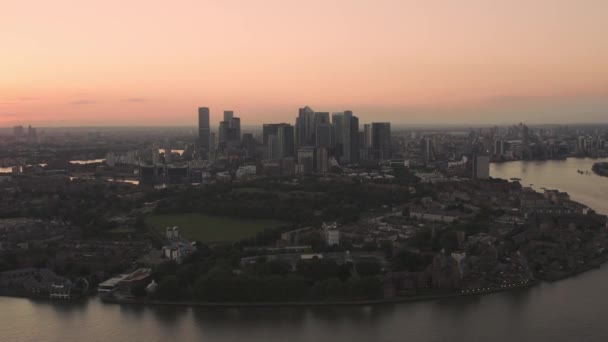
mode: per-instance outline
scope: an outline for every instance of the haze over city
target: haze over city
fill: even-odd
[[[211,108],[211,122],[221,121],[222,110],[234,110],[246,125],[291,120],[300,106],[309,105],[317,110],[333,111],[352,110],[364,121],[390,121],[394,123],[549,123],[600,122],[608,110],[608,42],[605,38],[607,1],[584,1],[584,6],[574,1],[465,1],[461,2],[369,1],[265,1],[264,6],[252,1],[180,1],[171,3],[143,1],[49,1],[42,2],[5,0],[0,11],[0,126],[31,124],[42,126],[195,125],[194,109],[202,105]]]

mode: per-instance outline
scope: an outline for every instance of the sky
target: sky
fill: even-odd
[[[608,115],[608,1],[602,0],[306,0],[199,0],[193,1],[119,0],[2,0],[0,7],[0,126],[31,124],[39,126],[196,125],[198,106],[210,107],[212,121],[219,121],[223,110],[234,110],[245,126],[269,122],[293,121],[299,107],[307,105],[318,111],[352,110],[363,121],[390,121],[396,123],[553,123],[606,122]]]

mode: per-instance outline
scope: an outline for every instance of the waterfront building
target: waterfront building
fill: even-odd
[[[484,156],[476,155],[478,156],[473,156],[472,161],[472,178],[477,179],[489,179],[489,156]]]

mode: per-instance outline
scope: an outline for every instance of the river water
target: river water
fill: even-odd
[[[573,200],[580,202],[603,214],[608,214],[608,177],[603,177],[595,174],[590,170],[594,162],[607,162],[608,158],[599,159],[581,158],[569,158],[565,160],[537,161],[521,161],[491,164],[490,173],[492,177],[508,179],[514,177],[520,178],[522,186],[531,186],[538,191],[542,191],[542,187],[564,191],[568,192]],[[578,170],[584,173],[579,175]]]
[[[608,300],[604,300],[608,286],[608,264],[603,267],[566,280],[500,293],[401,304],[357,307],[307,308],[212,309],[184,307],[126,306],[102,303],[96,297],[77,303],[64,303],[0,297],[0,341],[203,341],[243,341],[254,342],[277,341],[484,341],[514,342],[521,341],[608,341]],[[522,178],[522,183],[561,189],[569,192],[572,197],[597,209],[606,209],[608,178],[578,175],[576,169],[590,170],[593,160],[571,159],[565,161],[533,162],[516,162],[492,165],[491,176]]]

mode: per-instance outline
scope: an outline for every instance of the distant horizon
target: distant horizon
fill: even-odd
[[[362,130],[362,124],[374,122],[390,122],[392,127],[403,128],[411,127],[416,128],[434,127],[475,128],[499,127],[512,126],[520,124],[524,124],[530,127],[540,127],[553,126],[557,127],[564,126],[608,126],[608,122],[580,122],[558,123],[528,123],[524,121],[516,122],[492,123],[398,123],[387,121],[367,121],[359,123]],[[177,128],[198,129],[197,124],[190,124],[168,125],[158,124],[156,125],[84,125],[64,126],[42,125],[31,125],[34,128],[47,129],[103,129],[126,128]],[[26,128],[30,125],[28,123],[8,126],[0,126],[0,130],[11,130],[17,126],[22,126]],[[261,128],[264,123],[259,124],[241,124],[242,129]],[[212,123],[211,130],[217,130],[218,125]],[[285,121],[274,121],[266,123],[281,123]],[[295,122],[285,122],[293,125]]]

